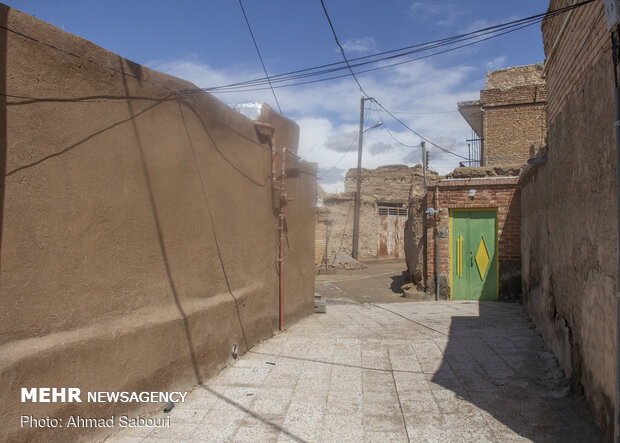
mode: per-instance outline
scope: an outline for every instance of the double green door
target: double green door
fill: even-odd
[[[450,214],[451,222],[451,298],[457,300],[497,300],[498,284],[496,240],[497,230],[497,213],[496,209],[488,210],[465,210],[453,209]]]

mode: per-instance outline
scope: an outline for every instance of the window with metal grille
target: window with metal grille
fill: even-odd
[[[399,209],[398,211],[398,215],[403,216],[407,216],[407,210],[405,209]]]
[[[388,208],[384,208],[380,207],[379,209],[378,207],[378,211],[379,215],[388,215]]]

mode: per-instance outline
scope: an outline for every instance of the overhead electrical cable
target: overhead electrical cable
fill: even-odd
[[[346,60],[298,70],[256,79],[219,86],[189,90],[183,92],[207,91],[212,92],[238,92],[256,90],[261,86],[270,84],[276,87],[288,87],[341,78],[347,75],[332,76],[309,82],[289,83],[295,80],[316,76],[321,76],[340,71],[378,63],[417,53],[423,52],[473,39],[477,40],[442,51],[438,51],[423,57],[415,58],[362,71],[357,71],[356,74],[387,68],[401,64],[408,63],[428,57],[441,54],[475,44],[528,27],[541,22],[547,18],[555,16],[590,3],[595,0],[586,0],[580,3],[498,25],[491,26],[467,33],[419,44],[407,46],[400,48]],[[482,39],[486,34],[491,36]],[[290,84],[281,85],[286,82]]]
[[[584,1],[565,7],[498,25],[492,26],[467,33],[425,43],[413,45],[356,58],[348,59],[349,62],[366,59],[388,54],[395,54],[404,49],[421,48],[425,46],[436,44],[450,44],[458,39],[490,31],[508,29],[514,25],[519,25],[534,20],[530,25],[541,22],[548,18],[556,16],[591,3],[596,0],[584,0]],[[186,93],[208,91],[214,92],[219,89],[230,87],[243,87],[273,83],[275,79],[280,79],[297,73],[313,71],[327,67],[341,65],[345,62],[335,62],[322,65],[256,79],[216,87],[190,89],[176,92]],[[120,74],[131,77],[138,78],[113,66],[108,66],[38,39],[9,27],[0,25],[0,28],[58,51]],[[273,87],[286,87],[312,83],[346,77],[348,74],[311,81]],[[170,90],[159,84],[141,79],[142,81],[164,89]],[[383,60],[379,59],[367,63],[376,63]],[[393,65],[373,69],[384,69]],[[438,55],[444,52],[439,52],[429,56]],[[345,65],[339,69],[349,69]],[[412,62],[421,58],[405,61]],[[314,75],[323,75],[324,73],[311,74]],[[476,41],[469,44],[475,44],[481,41]],[[351,65],[352,69],[358,65]],[[370,70],[356,72],[370,72]]]
[[[368,94],[366,93],[358,80],[347,59],[344,49],[340,43],[331,20],[327,11],[323,0],[320,0],[324,13],[327,19],[336,43],[340,49],[342,56],[351,75],[357,84],[360,90],[364,95],[364,96],[368,97]]]
[[[253,42],[259,58],[261,64],[267,80],[278,108],[280,114],[283,114],[282,110],[274,89],[273,89],[270,78],[265,65],[263,59],[253,32],[246,13],[241,0],[239,0],[239,4],[241,8],[244,17]]]
[[[344,60],[349,68],[350,73],[359,87],[364,96],[368,99],[372,101],[382,109],[395,120],[411,132],[436,147],[445,152],[464,159],[468,159],[466,157],[451,151],[435,143],[414,130],[393,114],[377,100],[371,97],[366,93],[349,64],[344,50],[339,42],[334,28],[324,3],[324,0],[320,0],[325,15],[330,25],[334,38],[340,49]]]
[[[357,71],[358,75],[360,73],[370,72],[412,62],[466,47],[519,30],[538,23],[543,20],[538,20],[518,27],[512,26],[508,30],[501,33],[493,32],[489,32],[441,44],[426,46],[410,51],[392,56],[377,58],[376,60],[372,60],[341,66],[342,62],[338,63],[340,66],[328,69],[318,70],[313,69],[312,71],[302,74],[290,75],[285,74],[270,76],[269,80],[272,85],[276,85],[284,83],[311,77],[322,76],[344,70],[366,66],[401,57],[455,44],[466,40],[479,39],[474,41],[445,50],[435,52],[426,56],[408,59],[400,62],[377,66],[371,69],[361,70]],[[196,92],[205,91],[213,93],[245,91],[268,89],[264,87],[259,89],[258,86],[265,86],[267,83],[266,77],[258,79],[227,85],[195,89],[191,89],[181,92]],[[315,81],[310,82],[299,82],[291,84],[282,85],[273,87],[286,87],[314,83]],[[325,81],[345,77],[350,74],[339,75],[324,78],[317,81]],[[483,35],[494,34],[489,37],[482,39]]]

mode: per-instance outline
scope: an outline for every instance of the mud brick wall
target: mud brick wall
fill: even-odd
[[[314,260],[315,266],[325,266],[326,262],[326,246],[328,242],[331,242],[331,226],[327,226],[326,219],[331,216],[328,209],[324,206],[320,207],[317,207],[316,212],[315,235],[315,258]],[[332,257],[331,252],[328,252],[328,258],[331,263]],[[329,249],[330,251],[334,248],[330,243]],[[328,235],[330,236],[328,241]]]
[[[348,193],[326,195],[324,202],[329,211],[329,215],[334,219],[330,229],[329,239],[330,261],[335,252],[342,252],[348,255],[352,254],[354,211],[354,205],[355,199],[354,194]],[[378,242],[377,205],[372,198],[362,196],[360,211],[359,250],[359,260],[376,259],[378,251]],[[323,236],[323,255],[325,241]],[[317,236],[316,242],[321,241]]]
[[[155,391],[188,390],[232,362],[232,345],[237,343],[240,354],[278,329],[278,200],[273,199],[270,138],[260,134],[253,122],[207,93],[181,94],[177,91],[197,88],[191,83],[146,68],[23,13],[0,4],[0,175],[3,181],[0,190],[0,399],[0,441],[88,441],[97,439],[94,428],[20,428],[19,415],[42,417],[100,417],[153,411],[159,404],[113,403],[20,403],[20,387],[76,387],[88,391]],[[316,166],[289,158],[286,166],[300,171],[286,181],[286,192],[294,199],[287,207],[287,228],[284,318],[287,326],[313,312],[313,267]],[[296,152],[299,126],[264,105],[259,119],[276,127],[279,143]]]
[[[390,165],[372,169],[362,169],[361,198],[359,244],[359,260],[366,260],[377,259],[379,254],[378,247],[379,242],[378,207],[381,203],[394,204],[401,208],[406,209],[411,196],[423,196],[423,170],[421,165],[410,167],[403,165]],[[345,179],[345,193],[328,195],[324,197],[324,203],[329,212],[329,216],[334,218],[329,242],[330,258],[334,252],[343,252],[351,256],[354,213],[354,204],[356,188],[356,169],[350,169],[347,173]],[[405,255],[417,256],[418,251],[414,246],[415,242],[419,242],[421,237],[415,234],[416,230],[412,228],[407,232],[402,232],[405,237]],[[317,226],[316,249],[316,263],[324,262],[325,246],[325,228]],[[423,219],[422,214],[419,212],[414,214],[409,213],[409,221],[407,226],[421,226]],[[433,171],[427,171],[428,180],[437,179],[437,174]],[[317,257],[322,247],[323,258]],[[415,223],[411,222],[411,217],[415,217]]]
[[[572,378],[577,389],[583,391],[594,411],[594,417],[612,440],[615,381],[616,327],[616,206],[613,70],[610,36],[606,28],[604,5],[601,0],[546,20],[542,24],[544,47],[547,60],[546,73],[548,97],[547,163],[526,169],[521,177],[522,199],[522,228],[523,298],[529,314],[538,329],[557,357],[566,374]],[[551,10],[570,5],[570,0],[552,0],[549,6]]]
[[[514,299],[520,295],[520,224],[521,220],[520,209],[520,192],[516,177],[498,178],[441,180],[432,184],[427,195],[427,208],[442,209],[438,217],[428,217],[426,237],[427,241],[426,256],[427,260],[426,285],[434,290],[436,270],[436,243],[435,227],[439,232],[439,278],[441,295],[448,297],[449,293],[450,277],[450,245],[449,241],[450,217],[450,209],[473,208],[496,208],[498,216],[498,255],[499,277],[499,299]],[[475,198],[469,197],[469,189],[476,189]]]
[[[370,170],[365,168],[361,170],[362,183],[361,184],[361,195],[370,197],[380,202],[393,202],[406,203],[408,200],[413,185],[421,194],[423,186],[423,172],[421,164],[413,167],[409,167],[405,165],[389,165]],[[345,192],[354,194],[356,191],[356,169],[351,169],[346,173],[345,182]],[[431,178],[436,177],[434,172],[427,173]]]

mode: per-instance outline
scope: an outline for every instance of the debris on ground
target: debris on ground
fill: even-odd
[[[333,254],[332,267],[343,269],[365,269],[367,266],[345,253],[341,252],[337,252]]]

